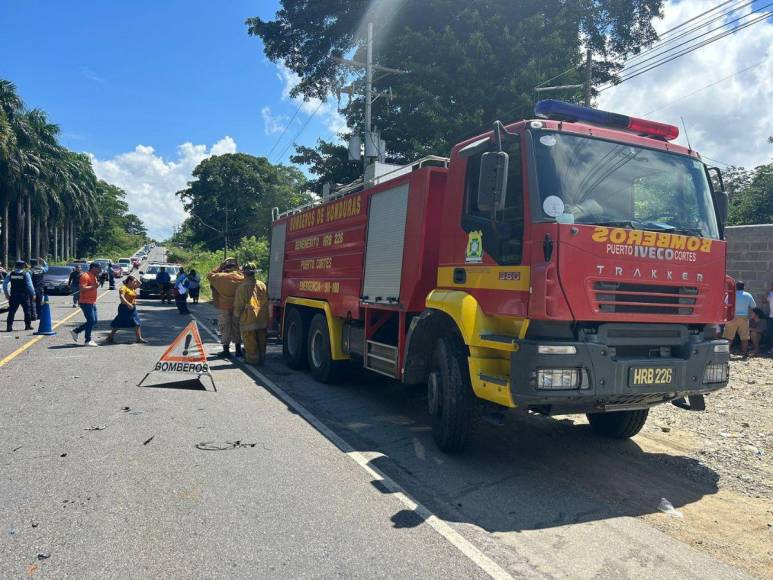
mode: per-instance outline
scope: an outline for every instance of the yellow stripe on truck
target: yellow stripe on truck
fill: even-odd
[[[530,266],[496,266],[466,265],[464,266],[443,266],[438,268],[437,285],[442,288],[506,290],[511,291],[528,291],[530,287]],[[465,281],[461,283],[454,283],[454,270],[465,270]]]
[[[435,289],[426,298],[426,307],[444,312],[453,319],[470,353],[468,360],[471,384],[477,397],[508,407],[516,406],[510,390],[510,354],[518,350],[517,340],[525,337],[529,322],[527,318],[492,316],[487,315],[473,296],[466,292],[458,290]],[[501,340],[485,340],[492,335],[499,337],[513,337],[513,342],[505,342]],[[499,384],[486,378],[487,376],[503,378],[506,384]]]

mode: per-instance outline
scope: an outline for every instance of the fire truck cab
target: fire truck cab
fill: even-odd
[[[712,185],[711,171],[696,152],[669,142],[679,134],[676,127],[555,101],[541,101],[536,108],[537,118],[507,125],[497,122],[490,132],[455,145],[449,159],[431,157],[369,182],[354,184],[316,202],[274,216],[269,281],[273,321],[282,335],[284,359],[291,368],[308,368],[320,382],[334,381],[342,364],[353,359],[366,368],[409,384],[427,384],[427,404],[437,445],[446,452],[461,450],[478,413],[517,408],[548,414],[585,413],[595,431],[610,437],[632,437],[643,427],[650,407],[669,401],[692,411],[704,408],[704,395],[727,385],[729,345],[718,337],[718,325],[733,316],[735,288],[725,273],[724,223],[727,212],[727,194]]]

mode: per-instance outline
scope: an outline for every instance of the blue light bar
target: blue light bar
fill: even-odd
[[[599,125],[628,130],[642,135],[670,140],[676,139],[679,133],[678,128],[670,125],[600,110],[556,100],[549,99],[540,101],[535,105],[535,114],[539,117],[570,122],[583,121]]]

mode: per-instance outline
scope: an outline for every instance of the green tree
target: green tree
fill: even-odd
[[[730,166],[723,170],[722,174],[725,190],[731,200],[738,194],[748,188],[754,177],[754,171],[745,169],[746,168],[735,166]],[[714,187],[716,188],[721,187],[715,180]]]
[[[253,236],[242,238],[236,252],[236,256],[240,264],[245,264],[249,262],[255,262],[263,274],[264,280],[267,275],[269,263],[269,244],[266,238],[257,238]]]
[[[189,183],[187,188],[177,192],[192,217],[185,224],[191,242],[203,244],[211,250],[221,248],[227,235],[229,247],[242,238],[252,236],[263,238],[269,234],[272,208],[277,207],[282,211],[309,201],[310,197],[306,192],[306,180],[302,173],[295,168],[272,165],[266,158],[237,153],[211,157],[201,162],[193,171],[194,180]]]
[[[101,217],[110,206],[102,195],[107,184],[103,184],[100,191],[88,156],[67,150],[58,141],[59,127],[49,120],[45,112],[39,109],[27,109],[12,82],[0,78],[0,224],[2,228],[2,262],[10,262],[10,239],[15,239],[14,254],[16,258],[23,258],[49,255],[52,243],[56,259],[74,257],[80,250],[89,251],[101,244],[114,247],[128,236],[145,230],[137,217],[120,223],[120,228],[106,228],[111,234],[100,240],[90,233],[96,231],[100,236]],[[120,208],[121,219],[128,218],[125,203]]]
[[[294,163],[307,166],[310,173],[318,178],[309,182],[309,189],[320,195],[325,183],[342,184],[350,183],[362,175],[361,163],[349,161],[347,147],[319,139],[316,148],[297,146],[295,155],[291,156],[290,160]]]
[[[119,254],[128,254],[147,240],[145,226],[138,217],[128,211],[128,205],[125,200],[127,194],[120,188],[101,180],[97,182],[95,192],[97,212],[88,233],[81,238],[79,247],[80,253],[94,255],[98,254],[117,258]]]
[[[731,225],[766,224],[773,223],[773,163],[757,167],[753,172],[751,179],[747,186],[735,193],[730,199],[730,204],[728,222]]]
[[[662,0],[476,0],[405,0],[399,3],[364,0],[283,0],[274,20],[247,19],[248,33],[261,38],[266,55],[273,61],[281,61],[301,77],[291,94],[323,98],[337,90],[343,79],[351,80],[351,74],[334,59],[353,53],[362,62],[363,25],[371,19],[376,25],[376,57],[381,65],[409,71],[376,80],[376,89],[392,88],[394,98],[378,100],[373,111],[373,121],[397,159],[406,160],[427,154],[444,154],[460,139],[488,128],[495,119],[511,120],[531,115],[536,85],[583,63],[583,43],[594,51],[593,80],[596,84],[613,79],[622,58],[635,53],[656,39],[651,19],[661,16]],[[363,98],[357,98],[344,109],[349,126],[356,129],[362,126]],[[582,83],[584,77],[581,68],[560,76],[560,84]],[[579,98],[578,92],[561,96]]]

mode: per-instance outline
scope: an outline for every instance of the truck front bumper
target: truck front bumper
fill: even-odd
[[[677,349],[679,356],[647,358],[617,357],[614,347],[594,342],[581,342],[526,340],[519,342],[519,350],[511,355],[511,392],[517,406],[536,409],[552,414],[597,412],[647,408],[657,404],[691,395],[705,394],[726,387],[729,357],[724,340],[698,340],[688,343]],[[575,347],[577,354],[539,354],[539,345],[549,345]],[[561,381],[545,379],[545,375],[556,377],[555,369],[565,370],[564,377],[576,377],[579,384],[567,389]]]

